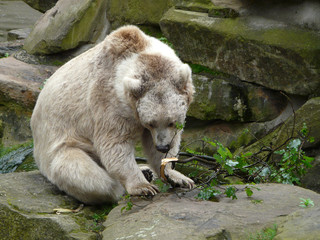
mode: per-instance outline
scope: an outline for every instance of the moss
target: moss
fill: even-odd
[[[4,230],[0,232],[0,239],[43,239],[43,236],[46,236],[46,239],[50,240],[57,239],[65,240],[66,239],[72,239],[67,237],[65,232],[59,225],[59,224],[48,218],[46,219],[39,219],[31,217],[26,217],[19,213],[12,211],[8,208],[0,204],[0,229]]]
[[[120,1],[116,0],[112,0],[108,2],[108,8],[107,12],[108,18],[112,24],[112,26],[117,25],[117,26],[127,24],[127,23],[136,24],[152,25],[157,26],[160,20],[163,15],[173,4],[174,0],[161,0],[157,1],[145,0],[128,0]]]
[[[17,144],[9,147],[5,147],[2,145],[0,145],[0,157],[1,157],[7,154],[20,148],[24,148],[31,147],[33,146],[33,142],[34,141],[30,140],[26,142],[21,144]]]
[[[225,74],[219,71],[211,69],[202,65],[196,64],[194,64],[190,63],[189,66],[191,67],[192,71],[192,73],[196,74],[201,73],[207,73],[213,76],[224,76]]]
[[[32,152],[31,155],[30,153],[19,167],[18,165],[18,168],[14,171],[17,172],[25,172],[37,170],[38,168],[34,160]]]
[[[78,46],[79,42],[86,40],[90,40],[94,42],[98,37],[103,27],[103,19],[102,21],[103,14],[98,14],[100,13],[96,11],[101,11],[101,5],[105,2],[102,0],[96,0],[91,2],[89,8],[83,8],[81,12],[77,13],[84,16],[78,18],[81,19],[71,28],[69,32],[63,40],[61,44],[61,48],[66,50],[74,48]],[[94,28],[96,22],[97,27]]]

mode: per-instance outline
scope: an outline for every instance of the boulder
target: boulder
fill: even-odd
[[[0,93],[2,97],[8,101],[14,101],[32,110],[35,103],[38,95],[40,91],[40,88],[43,83],[45,79],[49,78],[57,68],[57,67],[38,65],[27,64],[16,59],[12,57],[9,57],[0,59]]]
[[[7,147],[25,142],[33,138],[30,129],[30,117],[38,95],[45,79],[49,78],[57,68],[49,66],[35,65],[27,64],[23,62],[19,61],[12,57],[9,57],[0,59],[0,129],[1,145]]]
[[[97,239],[97,235],[93,231],[94,224],[93,220],[94,208],[86,207],[77,213],[62,213],[59,215],[54,212],[55,208],[75,209],[79,207],[79,202],[61,192],[44,178],[38,171],[24,173],[16,173],[0,174],[0,186],[0,239],[48,239]]]
[[[160,0],[156,1],[144,0],[123,0],[121,1],[115,0],[108,1],[107,13],[108,19],[112,24],[113,28],[129,23],[138,25],[142,24],[149,25],[158,25],[160,20],[163,15],[173,4],[174,0]]]
[[[64,0],[60,0],[53,8],[48,11],[38,20],[28,38],[26,39],[24,47],[27,52],[31,54],[51,54],[75,48],[85,43],[94,43],[101,37],[105,37],[106,33],[108,30],[108,22],[106,18],[106,8],[107,0],[72,0],[68,1]]]
[[[23,28],[25,29],[20,29],[12,30],[8,32],[8,38],[7,36],[8,41],[18,40],[22,39],[26,39],[30,33],[31,32],[31,28]]]
[[[43,13],[55,6],[55,5],[58,0],[22,0],[25,2],[30,6],[35,9]]]
[[[285,108],[287,104],[287,101],[286,97],[278,92],[269,90],[265,88],[247,83],[242,82],[238,79],[234,78],[225,78],[216,76],[193,74],[193,80],[196,91],[193,103],[191,104],[187,115],[202,120],[213,120],[236,121],[247,122],[256,121],[260,122],[269,121],[277,117]]]
[[[37,20],[41,17],[42,13],[32,8],[25,3],[21,1],[0,1],[1,14],[0,15],[0,41],[6,41],[7,37],[8,31],[18,29],[31,28]]]
[[[269,19],[251,16],[236,18],[223,18],[209,17],[207,13],[180,10],[172,8],[165,13],[159,24],[162,31],[172,44],[179,55],[184,61],[196,63],[214,69],[236,76],[242,80],[258,84],[271,89],[283,91],[292,94],[308,96],[309,95],[318,95],[320,88],[320,37],[317,32]]]
[[[260,191],[254,190],[252,197],[247,197],[245,191],[237,191],[238,200],[232,200],[224,197],[220,198],[218,202],[202,201],[195,199],[197,191],[188,192],[184,195],[179,191],[175,194],[159,194],[151,200],[147,201],[140,198],[132,198],[133,208],[129,211],[121,213],[122,204],[112,210],[104,224],[106,228],[103,232],[103,239],[155,239],[159,240],[176,239],[186,239],[190,240],[209,239],[233,239],[235,240],[246,239],[263,230],[263,228],[272,226],[276,224],[278,228],[277,235],[277,240],[293,239],[298,240],[311,239],[316,240],[320,234],[319,211],[320,195],[314,192],[302,188],[289,185],[275,184],[266,184],[262,185],[255,185]],[[298,207],[301,201],[300,198],[310,198],[314,203],[314,207],[306,208]],[[245,186],[237,186],[238,189],[243,189]],[[286,236],[296,236],[292,238]]]

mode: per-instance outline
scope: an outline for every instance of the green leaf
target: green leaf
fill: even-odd
[[[245,190],[248,197],[251,197],[253,194],[253,192],[250,187],[246,187]]]
[[[233,199],[231,200],[237,199],[236,192],[236,188],[232,186],[231,187],[227,187],[225,191],[225,193],[227,197],[231,197]]]

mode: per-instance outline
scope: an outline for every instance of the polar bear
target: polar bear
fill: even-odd
[[[135,26],[124,26],[111,33],[98,45],[68,62],[55,72],[47,81],[39,96],[31,118],[31,125],[34,141],[34,158],[42,174],[60,189],[79,200],[88,204],[94,204],[117,201],[125,191],[132,195],[155,195],[158,191],[157,187],[148,182],[137,164],[134,157],[136,141],[141,137],[145,153],[148,157],[148,162],[152,170],[159,175],[161,160],[164,156],[173,157],[177,155],[182,131],[177,130],[176,125],[184,123],[188,106],[192,100],[194,89],[191,77],[191,70],[187,64],[183,64],[170,47],[156,39],[146,35]],[[165,175],[173,185],[192,188],[194,184],[192,180],[167,165]]]

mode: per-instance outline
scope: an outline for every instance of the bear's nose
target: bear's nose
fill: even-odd
[[[156,146],[157,151],[164,153],[167,153],[170,149],[169,143],[168,145],[160,145]]]

